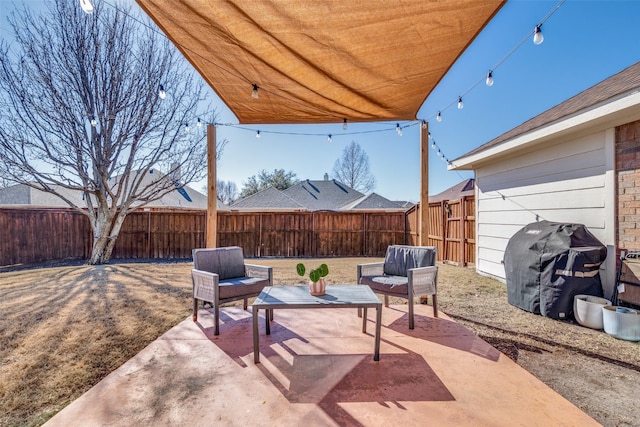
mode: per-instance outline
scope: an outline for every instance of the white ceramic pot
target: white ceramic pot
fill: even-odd
[[[603,315],[602,306],[611,306],[612,302],[606,299],[590,295],[575,295],[574,300],[573,312],[576,320],[580,325],[591,328],[601,330],[603,329]]]
[[[640,311],[617,306],[603,306],[603,325],[606,333],[620,339],[631,341],[640,341]]]

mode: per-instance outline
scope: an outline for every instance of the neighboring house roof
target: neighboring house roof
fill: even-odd
[[[396,210],[403,209],[403,205],[401,202],[397,202],[389,200],[375,193],[371,193],[362,197],[349,205],[343,206],[342,210],[374,210],[378,209],[383,210]]]
[[[351,203],[364,196],[364,194],[357,191],[338,181],[329,179],[312,181],[307,179],[283,191],[283,193],[311,211],[322,210],[330,210],[335,211],[340,210],[344,206]]]
[[[256,193],[233,202],[229,205],[231,209],[245,209],[276,210],[304,210],[306,208],[279,190],[274,187],[270,187],[257,193]]]
[[[416,203],[409,201],[395,201],[402,209],[406,210],[416,205]]]
[[[464,196],[470,196],[474,195],[474,179],[471,178],[463,181],[447,189],[442,192],[428,198],[430,203],[445,201],[448,200],[457,200]]]
[[[490,141],[452,161],[452,169],[473,169],[470,158],[477,157],[482,153],[498,151],[504,143],[532,133],[536,131],[571,119],[575,119],[573,126],[593,126],[597,124],[596,119],[604,121],[605,117],[611,117],[616,114],[619,119],[617,125],[623,124],[637,119],[640,108],[640,95],[637,91],[640,87],[640,61],[601,82],[531,119]],[[550,129],[548,133],[566,131],[568,126],[562,125],[555,129]],[[592,113],[587,116],[583,117],[581,122],[577,117],[586,110]],[[540,134],[537,139],[544,138],[548,134]],[[608,108],[599,108],[608,105]]]
[[[406,210],[405,202],[397,202],[391,201],[375,193],[365,195],[336,180],[329,180],[325,173],[325,179],[316,181],[308,180],[303,181],[283,191],[270,187],[252,195],[236,201],[231,204],[230,208],[234,210],[269,210],[312,211],[325,210],[332,211],[381,209],[386,210]]]
[[[41,207],[69,207],[62,199],[50,193],[33,188],[23,184],[17,184],[6,188],[0,189],[0,205],[27,205]],[[160,199],[145,205],[145,207],[162,207],[196,209],[207,209],[207,196],[199,192],[188,186],[180,188],[165,195]],[[58,192],[66,197],[78,206],[84,206],[82,191],[72,190],[57,186],[51,186]],[[228,210],[228,207],[219,201],[217,201],[218,210]],[[154,179],[148,174],[149,178],[145,177],[145,180]],[[155,171],[157,177],[158,172]]]

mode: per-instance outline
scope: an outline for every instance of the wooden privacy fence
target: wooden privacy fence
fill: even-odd
[[[387,246],[393,244],[418,244],[418,211],[416,206],[407,212],[240,212],[218,211],[217,246],[241,246],[247,257],[299,257],[384,256]],[[13,209],[0,208],[0,225],[3,237],[0,241],[0,266],[75,259],[88,259],[91,251],[92,237],[88,219],[83,215],[71,209]],[[148,209],[135,212],[126,217],[112,255],[113,259],[190,259],[192,248],[205,247],[206,211]],[[464,265],[472,263],[474,258],[473,217],[469,215],[456,216],[459,209],[473,209],[473,201],[466,200],[430,205],[431,224],[428,244],[438,246],[438,259]]]
[[[437,257],[438,261],[464,266],[475,265],[475,196],[462,196],[460,199],[429,203],[429,223],[428,227],[429,233],[426,246],[437,246]],[[407,211],[406,218],[408,234],[407,244],[417,245],[419,241],[419,204]]]

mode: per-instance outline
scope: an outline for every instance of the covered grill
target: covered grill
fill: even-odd
[[[581,224],[559,223],[541,221],[529,224],[514,234],[507,244],[504,261],[509,303],[524,310],[556,319],[564,319],[569,318],[573,308],[574,296],[579,294],[599,296],[603,296],[599,268],[607,256],[607,248]]]

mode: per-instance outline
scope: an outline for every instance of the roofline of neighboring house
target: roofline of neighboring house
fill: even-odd
[[[279,208],[261,207],[263,208],[257,207],[248,207],[244,208],[240,207],[233,207],[227,210],[233,212],[257,213],[264,212],[311,212],[305,208]]]
[[[571,134],[577,137],[581,135],[595,132],[625,124],[637,120],[640,116],[640,89],[636,88],[571,114],[522,134],[480,151],[473,151],[468,155],[453,160],[447,170],[474,170],[488,162],[498,158],[510,156],[521,151],[525,148],[530,149],[534,146],[565,135]]]

